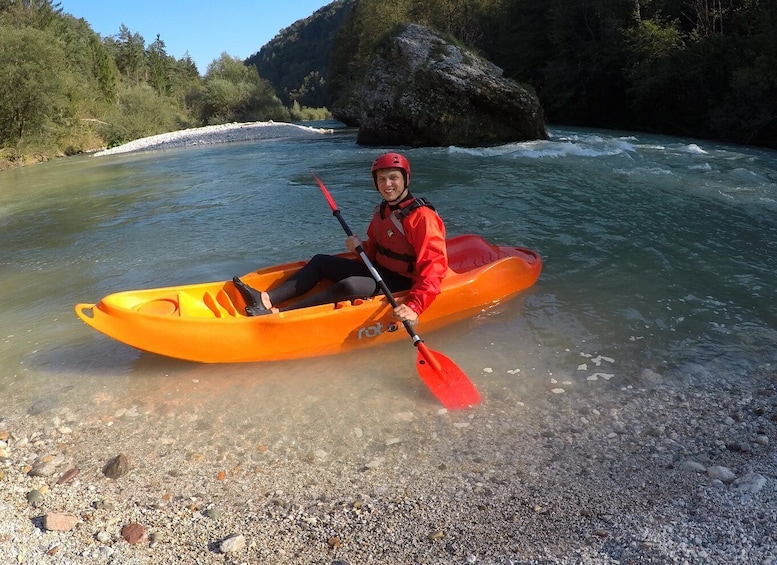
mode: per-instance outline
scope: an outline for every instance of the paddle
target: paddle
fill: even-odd
[[[403,324],[417,350],[416,367],[420,376],[431,392],[447,409],[459,409],[480,403],[480,395],[474,385],[460,368],[456,364],[443,354],[430,350],[414,330],[412,324],[403,320]],[[360,257],[392,306],[396,308],[398,304],[384,281],[360,245],[356,249]],[[333,213],[348,236],[352,236],[353,232],[346,223],[333,198],[319,177],[313,174]]]

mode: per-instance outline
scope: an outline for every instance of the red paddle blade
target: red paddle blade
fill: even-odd
[[[417,343],[418,354],[416,361],[416,366],[420,376],[434,396],[442,403],[445,408],[453,410],[465,408],[479,403],[481,399],[480,395],[474,385],[466,375],[454,362],[444,355],[438,352],[434,352],[426,347],[424,342]]]
[[[316,174],[311,173],[317,182],[329,205],[333,212],[337,209],[337,205],[330,193],[324,184]]]

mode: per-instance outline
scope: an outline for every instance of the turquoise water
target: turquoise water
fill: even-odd
[[[449,234],[478,233],[495,243],[528,246],[543,255],[544,269],[538,284],[519,298],[454,327],[423,336],[429,346],[450,356],[485,394],[523,397],[549,386],[594,386],[605,381],[629,386],[646,367],[670,379],[704,378],[711,373],[741,380],[754,368],[777,361],[777,256],[777,152],[700,141],[621,132],[552,128],[550,140],[479,149],[431,148],[406,150],[413,167],[412,189],[433,202],[445,220]],[[358,147],[352,130],[338,130],[334,134],[313,138],[263,141],[101,157],[81,156],[0,173],[0,406],[74,405],[107,394],[119,404],[166,401],[187,406],[218,396],[224,402],[259,402],[291,407],[304,395],[315,395],[337,407],[343,399],[391,398],[401,404],[436,406],[414,372],[415,352],[410,342],[347,355],[279,363],[206,366],[172,360],[133,350],[90,329],[74,317],[73,306],[119,290],[227,279],[263,266],[343,249],[344,236],[309,173],[314,170],[330,188],[351,228],[362,235],[377,199],[368,168],[381,149]]]

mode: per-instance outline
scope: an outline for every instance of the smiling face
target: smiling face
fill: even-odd
[[[399,168],[387,168],[377,170],[375,174],[375,179],[376,185],[382,197],[390,204],[398,202],[406,195],[407,191],[403,174],[403,170]]]

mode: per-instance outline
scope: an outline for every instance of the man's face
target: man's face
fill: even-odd
[[[401,199],[405,194],[405,184],[401,168],[387,168],[385,169],[379,169],[376,173],[376,181],[378,189],[383,198],[390,204]]]

